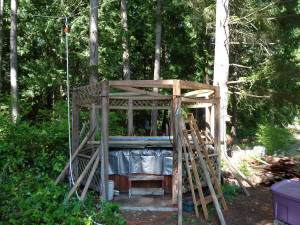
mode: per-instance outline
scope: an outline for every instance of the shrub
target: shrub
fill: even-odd
[[[266,125],[259,125],[259,128],[257,133],[256,134],[259,143],[266,147],[267,153],[267,154],[272,155],[280,153],[289,151],[296,143],[296,141],[293,135],[288,129],[275,127],[268,124]]]
[[[91,224],[91,219],[104,224],[124,224],[125,220],[120,214],[119,209],[120,205],[114,203],[102,201],[96,204],[89,194],[84,202],[78,200],[75,196],[68,201],[64,199],[69,190],[69,186],[65,184],[54,186],[54,179],[62,169],[67,160],[68,150],[68,136],[66,120],[41,121],[33,125],[26,121],[20,121],[16,124],[11,123],[10,118],[0,114],[0,166],[2,169],[0,173],[0,224]]]

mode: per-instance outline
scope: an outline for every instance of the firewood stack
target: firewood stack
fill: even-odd
[[[253,175],[252,179],[257,183],[262,183],[266,185],[270,185],[274,183],[283,179],[285,179],[300,178],[300,172],[299,168],[296,167],[299,163],[292,158],[288,157],[268,156],[264,156],[265,165],[253,166],[252,167],[257,169],[261,169],[261,171],[257,173],[253,174]]]

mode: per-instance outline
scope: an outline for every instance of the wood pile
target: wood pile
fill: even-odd
[[[255,183],[262,183],[266,185],[270,185],[274,183],[283,179],[285,179],[300,178],[300,170],[298,169],[297,168],[298,162],[294,160],[294,158],[287,157],[269,156],[265,156],[264,159],[265,163],[262,165],[255,165],[251,167],[258,169],[261,169],[261,171],[252,175],[252,179],[253,179]]]

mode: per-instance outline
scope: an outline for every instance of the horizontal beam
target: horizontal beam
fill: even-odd
[[[181,89],[202,89],[211,90],[215,90],[215,86],[201,83],[197,83],[188,81],[181,80]]]
[[[182,99],[182,102],[188,102],[203,103],[208,103],[215,104],[219,102],[219,99],[197,99],[185,97],[180,98]]]
[[[181,105],[182,108],[203,108],[210,107],[214,104],[210,103],[197,103],[199,104],[187,105]]]
[[[161,88],[173,88],[173,80],[125,80],[121,81],[110,81],[110,87],[119,88],[116,86],[127,87],[142,87]]]
[[[112,86],[110,87],[115,88],[123,90],[132,92],[145,95],[158,96],[164,96],[164,95],[157,93],[143,90],[131,87],[117,86]]]
[[[170,106],[133,106],[133,110],[150,110],[154,109],[161,110],[170,110]],[[109,109],[118,109],[127,110],[128,108],[128,106],[109,106]],[[85,107],[90,108],[91,106],[91,104],[79,104],[80,107]],[[101,105],[95,105],[96,108],[102,108]]]
[[[197,91],[192,91],[184,94],[183,96],[194,97],[205,97],[210,95],[214,93],[214,91],[212,90],[195,90]]]
[[[118,95],[120,96],[114,95],[116,96],[111,96],[108,98],[113,99],[123,99],[130,100],[128,99],[137,100],[169,100],[167,99],[171,100],[172,98],[172,96],[168,96],[162,95],[158,96],[148,95],[131,95],[133,96],[126,95],[128,96],[124,95]]]

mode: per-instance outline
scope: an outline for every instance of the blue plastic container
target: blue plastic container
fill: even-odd
[[[289,224],[294,225],[300,225],[300,183],[299,181],[289,180],[284,180],[271,186],[271,188],[273,199],[273,204],[274,214],[275,218]]]

